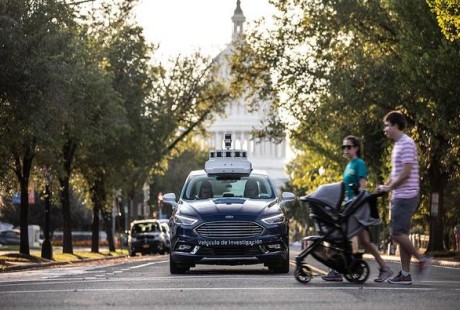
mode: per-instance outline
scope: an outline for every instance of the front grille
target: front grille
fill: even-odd
[[[254,246],[250,247],[234,247],[210,248],[202,247],[198,250],[197,255],[212,256],[254,256],[263,254],[259,246]]]
[[[218,222],[210,222],[204,223],[196,228],[195,231],[198,235],[205,237],[214,238],[239,238],[252,237],[260,235],[263,231],[263,227],[254,222],[236,221],[220,221]]]
[[[154,236],[147,236],[143,235],[145,236],[137,236],[136,238],[137,242],[149,243],[154,242],[156,241],[156,237]]]

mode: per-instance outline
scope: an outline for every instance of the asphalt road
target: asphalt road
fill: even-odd
[[[185,309],[323,309],[458,309],[460,301],[460,269],[440,266],[433,266],[424,281],[415,281],[413,285],[398,286],[385,283],[376,285],[372,280],[377,274],[377,266],[371,259],[369,262],[372,272],[368,281],[362,286],[345,282],[334,283],[324,282],[319,276],[315,276],[309,284],[298,283],[292,275],[293,265],[289,274],[273,274],[261,265],[241,266],[198,266],[185,275],[170,275],[168,257],[157,255],[101,262],[78,266],[40,269],[12,272],[0,274],[0,309],[7,309]],[[325,267],[311,259],[310,263],[321,271],[326,271]],[[388,263],[394,270],[398,270],[399,265],[396,261]],[[295,248],[290,251],[293,259],[297,252]]]

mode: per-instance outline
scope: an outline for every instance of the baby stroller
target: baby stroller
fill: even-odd
[[[310,209],[310,218],[313,219],[317,235],[306,238],[307,246],[296,258],[296,268],[293,275],[299,282],[308,283],[312,278],[312,270],[304,261],[307,256],[311,254],[315,259],[330,268],[342,273],[347,281],[358,284],[363,283],[368,279],[370,272],[369,265],[362,258],[362,253],[353,253],[350,239],[358,234],[362,229],[379,223],[377,208],[377,197],[384,195],[384,192],[372,194],[366,191],[359,191],[355,188],[356,197],[342,205],[345,195],[345,185],[342,181],[321,186],[311,194],[300,198],[300,200],[306,202]]]

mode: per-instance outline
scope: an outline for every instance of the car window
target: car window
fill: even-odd
[[[159,225],[156,223],[135,223],[132,229],[133,234],[134,233],[138,233],[155,232],[159,232],[160,230]]]
[[[277,197],[267,176],[261,175],[251,175],[248,177],[236,177],[238,176],[228,177],[200,175],[189,178],[184,188],[182,199],[191,200],[197,200],[213,198],[230,197],[239,197],[255,199],[271,199]],[[209,186],[211,187],[211,191],[208,190]],[[205,192],[202,188],[206,188]],[[204,192],[207,195],[203,195]],[[209,195],[206,193],[210,192]]]

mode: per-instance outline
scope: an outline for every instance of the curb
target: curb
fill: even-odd
[[[18,265],[10,266],[6,266],[0,269],[0,273],[25,270],[38,269],[42,268],[59,266],[68,265],[76,265],[84,263],[88,263],[96,261],[111,260],[122,259],[130,257],[125,255],[121,255],[119,256],[112,256],[100,258],[88,259],[82,259],[69,261],[57,262],[52,262],[38,263]]]
[[[433,257],[432,261],[432,265],[435,266],[451,267],[456,268],[460,268],[460,262],[440,259]],[[381,255],[382,259],[385,261],[400,262],[400,258],[399,256],[385,255]],[[364,258],[373,260],[375,258],[370,254],[364,254]],[[417,261],[416,260],[412,259],[411,263],[416,263]]]

